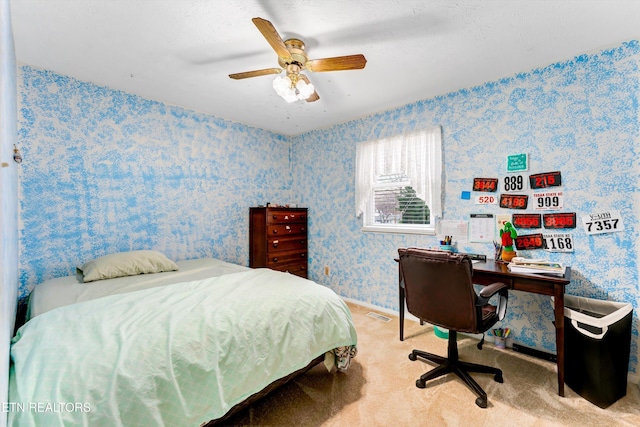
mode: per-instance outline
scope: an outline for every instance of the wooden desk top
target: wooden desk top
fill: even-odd
[[[535,274],[515,273],[510,271],[507,264],[502,262],[497,262],[493,260],[488,260],[485,262],[473,262],[474,275],[479,272],[482,275],[491,275],[508,277],[514,279],[536,280],[537,281],[553,283],[566,285],[570,283],[571,279],[571,267],[566,267],[564,276],[557,276],[549,274]]]

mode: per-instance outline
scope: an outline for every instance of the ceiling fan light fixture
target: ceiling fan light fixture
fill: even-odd
[[[305,100],[311,96],[314,93],[315,89],[312,83],[307,83],[303,80],[301,79],[297,81],[296,86],[298,92],[297,97],[298,95],[298,99]]]
[[[289,77],[285,76],[277,76],[273,82],[273,87],[276,93],[288,102],[295,102],[297,99],[295,91],[292,87],[292,83]]]
[[[291,103],[300,100],[305,100],[313,94],[315,90],[314,86],[311,83],[307,84],[303,79],[292,79],[288,76],[277,76],[273,82],[273,87],[276,93],[288,102]]]

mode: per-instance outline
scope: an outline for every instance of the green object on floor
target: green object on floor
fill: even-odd
[[[447,329],[441,328],[437,326],[434,326],[434,330],[435,334],[437,337],[447,339],[449,335],[449,333]]]

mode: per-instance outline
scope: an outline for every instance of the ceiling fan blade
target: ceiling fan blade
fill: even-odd
[[[305,100],[308,102],[314,102],[320,99],[319,95],[318,95],[317,91],[313,90],[315,91]],[[307,84],[311,84],[307,76],[303,74],[301,74],[300,73],[299,78],[306,82]]]
[[[252,20],[253,22],[264,37],[274,50],[279,57],[287,59],[291,59],[291,55],[289,51],[286,47],[282,39],[274,27],[271,22],[261,18],[253,18]]]
[[[362,69],[365,67],[367,60],[361,53],[357,55],[354,55],[308,60],[305,65],[306,69],[313,72],[321,72],[330,71],[349,70]]]
[[[274,74],[278,74],[284,71],[280,68],[270,68],[266,69],[258,70],[246,72],[231,74],[228,76],[233,79],[242,79],[260,76]]]

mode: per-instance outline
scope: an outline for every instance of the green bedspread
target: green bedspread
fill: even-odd
[[[198,281],[182,283],[111,296],[55,309],[32,319],[19,330],[12,343],[9,400],[9,426],[197,426],[204,422],[221,417],[232,407],[276,380],[307,365],[310,360],[336,347],[356,345],[356,334],[348,307],[332,290],[305,279],[266,269],[258,269]]]

